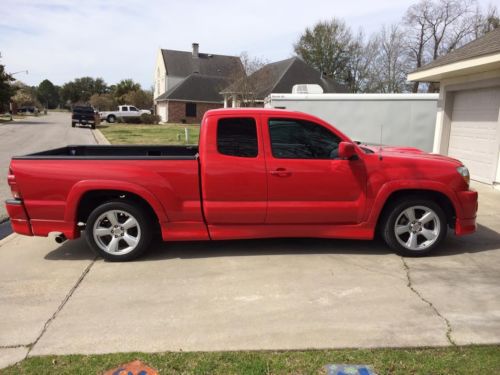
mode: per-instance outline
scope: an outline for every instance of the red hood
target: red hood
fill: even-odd
[[[382,146],[382,149],[378,146],[369,145],[364,145],[362,146],[371,150],[376,154],[380,153],[384,156],[397,156],[398,154],[402,156],[430,159],[446,161],[457,163],[461,166],[463,164],[459,160],[442,155],[438,154],[428,153],[424,151],[417,148],[411,147],[389,146]]]

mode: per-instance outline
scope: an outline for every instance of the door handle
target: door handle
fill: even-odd
[[[287,177],[291,175],[291,172],[286,170],[285,168],[277,168],[277,169],[270,172],[272,174],[270,175],[281,177]]]

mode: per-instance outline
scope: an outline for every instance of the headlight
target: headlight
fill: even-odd
[[[460,166],[458,167],[457,168],[457,172],[462,176],[464,180],[468,187],[470,181],[470,177],[469,170],[464,166]]]

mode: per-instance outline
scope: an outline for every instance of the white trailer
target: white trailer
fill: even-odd
[[[288,94],[272,93],[265,100],[265,107],[300,111],[312,114],[334,125],[355,141],[371,144],[380,144],[395,146],[410,146],[431,152],[433,148],[433,144],[437,110],[438,94],[294,94]]]

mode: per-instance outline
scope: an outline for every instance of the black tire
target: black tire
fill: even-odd
[[[91,129],[96,129],[96,125],[95,124],[91,124]]]
[[[72,127],[75,127],[76,125],[76,124],[72,122]]]
[[[402,256],[411,257],[417,257],[427,255],[436,249],[446,236],[448,224],[444,211],[438,204],[431,200],[417,197],[410,197],[395,202],[386,209],[380,227],[382,236],[386,243],[397,253]],[[409,220],[412,215],[415,220]],[[433,218],[430,222],[428,218]]]
[[[90,214],[87,221],[85,233],[86,239],[91,248],[100,256],[109,261],[115,262],[128,261],[137,258],[147,250],[152,240],[152,223],[147,211],[140,206],[131,202],[121,201],[110,201],[95,208]],[[138,224],[128,229],[124,229],[120,224],[125,224],[131,217]],[[94,234],[95,228],[104,231],[110,231],[110,234]],[[111,216],[118,221],[114,227],[109,219]],[[133,246],[128,242],[136,239],[135,245]],[[116,245],[116,251],[111,250],[113,247],[112,242]],[[108,251],[104,250],[107,246]],[[132,247],[132,250],[126,250]]]
[[[109,123],[115,123],[116,121],[116,117],[113,115],[109,115],[106,120]]]

